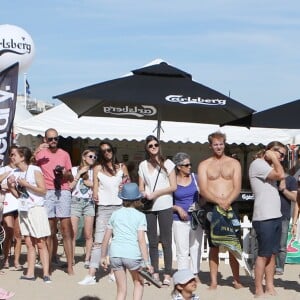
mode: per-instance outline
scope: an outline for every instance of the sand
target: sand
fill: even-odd
[[[55,269],[51,277],[53,283],[47,284],[42,281],[40,269],[36,269],[36,273],[37,277],[36,281],[30,282],[18,279],[22,275],[22,271],[14,271],[13,268],[5,271],[5,275],[0,275],[0,287],[16,292],[12,300],[21,300],[28,299],[32,300],[39,299],[67,300],[72,299],[77,300],[86,295],[96,296],[103,300],[115,299],[116,293],[116,284],[108,281],[107,274],[102,272],[97,273],[97,278],[98,282],[94,285],[88,286],[82,286],[77,283],[87,274],[87,270],[83,266],[83,248],[77,246],[76,251],[76,255],[75,276],[70,276],[61,269]],[[253,292],[254,286],[253,279],[247,277],[242,269],[241,271],[241,279],[246,288],[235,290],[232,286],[232,278],[229,265],[221,261],[219,271],[219,285],[216,291],[208,291],[209,277],[209,273],[208,262],[201,262],[201,267],[200,278],[202,283],[198,285],[196,294],[199,295],[201,300],[241,300],[254,299]],[[275,284],[278,295],[266,297],[269,299],[276,300],[300,300],[300,265],[295,265],[287,264],[284,275],[275,277]],[[159,289],[153,286],[145,286],[144,295],[143,299],[148,300],[171,299],[172,288],[163,288]],[[131,279],[128,275],[128,295],[127,299],[132,299],[132,284]],[[26,260],[25,247],[22,252],[22,262]],[[62,254],[62,249],[60,245],[59,254]],[[61,261],[65,261],[65,257],[61,257]]]

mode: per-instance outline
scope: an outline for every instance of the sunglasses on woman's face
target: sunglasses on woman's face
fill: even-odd
[[[112,149],[111,148],[107,148],[105,149],[101,149],[101,151],[104,155],[107,151],[107,153],[111,153],[112,151]]]
[[[150,149],[159,147],[159,144],[157,143],[153,144],[149,144],[148,147]]]
[[[97,156],[95,155],[87,155],[88,158],[96,160],[97,158]]]
[[[193,165],[190,163],[186,163],[188,164],[180,164],[180,166],[187,167],[191,167]]]

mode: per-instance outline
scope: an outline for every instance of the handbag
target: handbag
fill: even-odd
[[[200,225],[203,229],[206,229],[206,222],[207,212],[203,207],[199,207],[200,203],[199,198],[197,204],[196,202],[195,209],[191,211],[191,226],[192,230],[196,230]],[[191,174],[197,188],[198,193],[198,197],[200,193],[198,185],[194,175],[194,173]]]
[[[198,226],[201,226],[204,230],[206,227],[206,213],[207,213],[205,209],[201,208],[196,210],[195,210],[191,212],[191,226],[192,230],[196,230]]]
[[[141,201],[142,205],[141,210],[144,211],[150,211],[148,210],[152,209],[154,202],[153,200],[149,200],[146,198],[142,198]],[[155,190],[158,179],[161,169],[161,168],[160,166],[156,179],[153,189],[152,193],[153,192],[155,191]]]

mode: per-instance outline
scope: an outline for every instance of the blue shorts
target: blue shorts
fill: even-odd
[[[115,271],[127,269],[130,270],[138,270],[142,265],[142,260],[140,259],[135,259],[116,257],[110,257],[110,265],[112,270]]]
[[[49,218],[69,218],[71,215],[71,192],[68,190],[48,190],[46,195],[45,198],[45,206],[47,211],[48,217]]]
[[[257,236],[258,248],[258,256],[263,257],[270,257],[274,254],[278,253],[280,248],[281,228],[281,218],[275,218],[277,219],[272,219],[260,221],[253,221],[252,225],[255,230]]]

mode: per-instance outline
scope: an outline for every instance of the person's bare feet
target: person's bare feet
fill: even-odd
[[[216,290],[217,288],[217,284],[215,284],[211,283],[208,289],[208,290],[213,291],[211,290]]]
[[[276,296],[277,294],[276,290],[274,289],[276,288],[272,288],[268,289],[266,288],[265,294],[267,295]]]
[[[257,292],[254,296],[254,298],[266,298],[266,295],[263,293],[261,294],[257,294]]]
[[[73,268],[74,267],[70,267],[70,269],[68,266],[67,271],[68,275],[72,276],[73,275],[75,274]]]
[[[235,289],[239,289],[244,288],[243,284],[242,283],[237,281],[233,281],[233,286]]]

